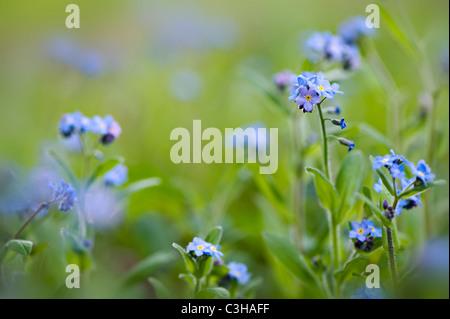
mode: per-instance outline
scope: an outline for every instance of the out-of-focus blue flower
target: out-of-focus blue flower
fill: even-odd
[[[360,52],[357,46],[353,45],[345,45],[343,49],[342,59],[343,67],[346,70],[354,70],[358,69],[361,65],[361,57]]]
[[[94,49],[90,49],[86,50],[70,39],[66,38],[55,38],[50,41],[49,48],[49,53],[50,57],[60,62],[69,67],[77,70],[87,76],[97,76],[103,73],[105,69],[105,57],[98,51]]]
[[[251,275],[248,271],[247,267],[245,264],[233,262],[231,262],[226,266],[230,269],[228,275],[232,278],[236,279],[237,281],[240,285],[244,285],[249,282]]]
[[[313,106],[321,101],[321,99],[319,95],[312,89],[308,89],[304,87],[303,87],[299,89],[299,96],[295,99],[295,103],[299,106],[299,109],[303,109],[304,114],[306,112],[311,113],[313,110]]]
[[[356,16],[348,19],[341,23],[338,29],[339,35],[343,38],[345,42],[351,44],[357,42],[361,36],[372,36],[375,32],[375,28],[368,28],[366,24],[366,16]]]
[[[355,221],[351,222],[352,230],[350,230],[349,234],[349,238],[357,238],[359,241],[364,242],[366,238],[367,235],[370,234],[370,230],[368,227],[368,220],[364,219],[359,223]]]
[[[59,125],[59,129],[61,133],[64,137],[70,137],[74,133],[84,133],[88,131],[90,126],[90,119],[82,114],[80,111],[77,111],[73,113],[67,113],[62,116]]]
[[[72,209],[75,204],[77,200],[77,196],[74,190],[70,184],[67,184],[62,180],[58,186],[55,182],[50,182],[49,185],[53,192],[53,198],[50,202],[59,202],[59,210],[66,212]]]
[[[123,218],[124,207],[123,203],[116,192],[111,187],[107,187],[100,183],[100,184],[91,186],[85,196],[83,208],[84,208],[84,213],[87,223],[99,229],[108,229],[120,223]]]
[[[193,251],[197,257],[201,256],[205,254],[207,255],[211,255],[211,251],[209,250],[210,246],[211,245],[202,239],[197,237],[194,237],[192,242],[189,243],[186,249],[189,253],[189,251]]]
[[[297,82],[297,75],[292,72],[289,70],[284,70],[274,75],[273,79],[276,85],[280,91],[289,90],[291,90],[292,86],[296,84]]]
[[[106,145],[111,143],[120,136],[121,132],[121,128],[120,126],[114,119],[111,115],[106,115],[103,119],[105,126],[105,130],[101,133],[102,135],[101,140],[102,144]]]
[[[351,296],[350,299],[385,299],[382,293],[381,288],[368,288],[365,286],[362,288],[360,288],[356,290],[356,294]]]
[[[106,184],[111,185],[113,185],[119,187],[123,185],[128,179],[128,167],[123,164],[118,164],[104,174],[103,178]]]
[[[443,51],[441,54],[441,62],[442,68],[445,73],[449,73],[449,52],[448,43],[447,46]]]
[[[404,167],[404,165],[399,165],[395,163],[390,167],[390,172],[392,177],[395,178],[400,178],[404,176],[405,176]]]
[[[371,235],[374,237],[382,237],[382,232],[381,227],[376,227],[374,222],[372,221],[368,221],[368,225],[367,226],[370,232],[370,236]]]
[[[346,125],[344,118],[340,119],[342,120],[334,119],[332,121],[333,124],[341,127],[341,129],[343,129],[347,127],[347,123]]]
[[[248,149],[248,152],[257,152],[260,148],[265,150],[269,149],[270,145],[270,139],[268,135],[268,131],[264,124],[259,122],[255,122],[242,128],[243,130],[241,135],[240,131],[234,132],[225,136],[225,143],[226,147],[245,150]]]
[[[326,113],[331,114],[340,115],[341,111],[340,107],[337,105],[333,107],[328,107],[323,110],[325,114]]]
[[[418,162],[417,166],[413,164],[409,164],[412,172],[417,178],[419,180],[426,186],[427,182],[431,182],[434,180],[435,176],[431,171],[431,169],[426,163],[423,159]]]
[[[378,181],[373,187],[373,188],[375,191],[376,192],[380,194],[382,193],[382,188],[383,186],[381,178],[380,177]]]
[[[175,72],[170,81],[170,92],[177,100],[184,101],[192,101],[198,97],[201,91],[203,86],[203,82],[202,78],[196,71],[189,69],[182,69]]]

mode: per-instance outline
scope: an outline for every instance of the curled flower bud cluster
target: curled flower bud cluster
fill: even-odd
[[[53,193],[53,198],[50,202],[59,202],[59,210],[66,212],[72,209],[75,204],[77,200],[77,196],[74,190],[71,185],[61,181],[59,185],[53,182],[50,182],[49,185]]]
[[[68,138],[72,136],[72,134],[83,134],[88,132],[100,135],[100,142],[105,145],[110,144],[121,135],[121,127],[110,114],[104,117],[96,116],[92,118],[84,116],[81,112],[77,111],[73,113],[67,113],[62,116],[59,125],[59,130],[63,137]]]
[[[388,171],[393,179],[392,186],[396,191],[398,195],[417,186],[426,185],[434,180],[435,176],[431,171],[430,167],[426,164],[424,160],[419,160],[418,164],[416,165],[401,155],[397,155],[392,149],[390,154],[375,157],[373,164],[373,169],[376,170],[385,167]],[[420,193],[406,198],[401,198],[398,202],[396,207],[392,207],[384,205],[385,214],[391,221],[394,217],[393,213],[400,215],[404,209],[408,210],[421,205],[420,198]],[[383,185],[381,178],[380,178],[373,188],[377,193],[382,193]],[[411,178],[408,178],[407,169],[410,172]],[[397,183],[399,179],[400,184]]]
[[[369,221],[364,219],[359,223],[355,221],[351,222],[351,226],[352,228],[349,233],[349,238],[355,239],[354,246],[356,249],[368,252],[372,250],[374,243],[373,241],[375,237],[382,237],[382,233],[381,228],[375,227],[374,221]]]

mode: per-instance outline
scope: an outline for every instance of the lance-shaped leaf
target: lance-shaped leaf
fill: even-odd
[[[391,221],[387,218],[384,215],[380,208],[376,205],[368,198],[362,194],[358,193],[354,194],[361,199],[372,211],[383,224],[387,227],[391,227],[392,225]]]
[[[353,273],[358,275],[362,273],[370,262],[367,258],[360,257],[356,257],[346,262],[344,266],[340,269],[335,272],[334,275],[337,281],[341,284],[345,281],[349,280],[353,277]]]
[[[227,289],[220,287],[216,287],[214,288],[207,288],[199,292],[195,298],[198,299],[228,299],[230,295]]]
[[[337,177],[336,182],[336,189],[339,196],[340,201],[336,216],[337,223],[341,223],[343,217],[348,210],[353,206],[354,202],[354,196],[355,192],[359,189],[362,173],[362,164],[363,160],[360,152],[354,152],[343,161],[342,165]]]
[[[427,186],[423,185],[418,186],[414,186],[414,188],[409,189],[399,194],[398,199],[406,199],[412,196],[423,193],[433,187],[445,185],[447,183],[443,180],[439,180],[432,183],[428,183]]]
[[[165,285],[159,280],[155,278],[151,277],[152,278],[148,278],[148,282],[152,285],[155,290],[157,298],[160,299],[173,299],[173,297],[171,293]]]
[[[193,274],[196,272],[197,268],[197,266],[195,262],[189,254],[179,245],[175,243],[173,243],[172,246],[179,251],[181,255],[183,258],[186,268],[186,269],[189,273]]]
[[[323,207],[334,213],[338,207],[339,203],[339,199],[335,189],[329,180],[325,176],[322,172],[316,169],[311,167],[306,167],[306,171],[314,175],[315,186],[317,195]]]
[[[171,252],[158,252],[148,257],[140,262],[129,271],[124,278],[124,282],[126,285],[130,285],[146,279],[151,276],[154,272],[164,265],[166,265],[174,259],[174,256]]]
[[[310,267],[305,260],[303,256],[298,251],[294,245],[286,238],[280,235],[268,232],[263,234],[266,243],[271,253],[293,274],[305,284],[313,287],[317,289],[318,287],[318,282],[317,278],[314,274]]]
[[[385,167],[381,167],[381,168],[376,169],[376,172],[382,181],[383,184],[392,196],[394,196],[396,195],[394,191],[392,178],[386,174],[386,170],[387,171]],[[370,157],[370,160],[372,165],[373,165],[374,159],[371,155]]]

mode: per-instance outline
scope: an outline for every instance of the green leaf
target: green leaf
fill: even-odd
[[[287,115],[290,115],[290,111],[287,107],[285,103],[281,100],[280,96],[274,92],[275,84],[269,83],[267,79],[263,76],[257,72],[249,68],[244,68],[243,73],[244,77],[246,78],[268,98],[278,110]]]
[[[185,280],[191,287],[194,287],[196,282],[196,277],[191,274],[179,274],[178,278]]]
[[[96,169],[89,179],[87,183],[87,187],[88,187],[100,176],[102,176],[118,164],[121,163],[123,164],[125,162],[124,158],[120,156],[117,156],[112,158],[105,161],[99,165],[98,165]]]
[[[157,177],[153,177],[155,178],[149,178],[140,180],[132,183],[127,186],[124,190],[125,196],[130,195],[137,192],[145,189],[151,187],[159,185],[161,183],[161,179]]]
[[[376,205],[368,198],[362,194],[358,193],[356,193],[356,197],[357,196],[362,200],[363,200],[382,223],[387,227],[391,227],[392,225],[391,221],[385,217],[383,213],[380,208]]]
[[[217,226],[211,230],[208,234],[205,239],[205,241],[214,245],[218,245],[220,242],[222,235],[222,233],[223,231],[221,226]]]
[[[398,197],[398,199],[405,199],[410,197],[424,192],[435,186],[441,186],[446,184],[447,183],[443,180],[439,180],[432,183],[428,183],[427,186],[423,185],[418,186],[414,186],[414,188],[405,191],[400,193]]]
[[[198,299],[228,299],[230,295],[227,289],[220,287],[216,287],[214,288],[207,288],[199,292],[195,298]]]
[[[400,43],[404,50],[408,53],[417,61],[421,61],[421,55],[420,51],[412,40],[408,37],[406,32],[403,32],[389,13],[389,12],[379,5],[381,15],[389,30],[398,43]]]
[[[268,232],[263,234],[266,243],[271,253],[293,274],[305,284],[314,286],[316,289],[318,285],[317,279],[302,255],[298,251],[294,245],[286,238],[280,235]]]
[[[372,201],[372,196],[370,188],[366,186],[363,186],[362,189],[363,194],[370,200]],[[364,204],[363,208],[365,213],[365,214],[367,217],[371,217],[373,214],[373,213],[369,206],[365,203]]]
[[[51,150],[49,150],[48,153],[57,163],[63,170],[65,172],[71,183],[76,189],[78,185],[76,178],[69,167],[64,161],[55,151]]]
[[[215,276],[219,278],[223,278],[224,277],[229,273],[229,269],[227,266],[223,265],[217,265],[213,267],[211,271],[211,275]]]
[[[205,256],[204,259],[199,262],[198,272],[197,274],[197,278],[202,278],[208,275],[210,272],[212,268],[213,263],[213,259],[212,256]]]
[[[341,283],[345,281],[351,280],[353,276],[353,274],[360,274],[365,271],[365,270],[367,266],[370,262],[367,258],[360,257],[356,257],[356,258],[350,260],[345,263],[343,267],[335,272],[334,275],[336,279],[339,283]]]
[[[378,175],[382,181],[383,184],[392,196],[394,196],[396,195],[394,191],[392,178],[385,173],[386,169],[385,167],[381,167],[381,168],[376,169],[376,171]],[[370,156],[370,159],[372,166],[374,161],[374,156]]]
[[[169,252],[162,251],[153,254],[148,257],[140,262],[135,266],[125,275],[124,280],[124,285],[131,285],[146,279],[149,277],[157,270],[161,267],[171,262],[174,258],[173,254]]]
[[[362,163],[363,161],[361,153],[357,151],[352,154],[345,159],[342,164],[336,180],[336,189],[339,196],[340,201],[336,216],[336,220],[339,224],[341,222],[345,214],[352,207],[354,203],[354,193],[359,189],[362,173]]]
[[[29,256],[32,250],[33,244],[31,241],[14,239],[12,240],[11,240],[6,243],[6,247],[10,250],[22,255],[27,256]]]
[[[162,282],[155,278],[151,277],[152,278],[148,278],[148,280],[155,290],[157,298],[160,299],[173,299],[173,297],[169,290],[168,289]]]
[[[173,243],[172,246],[179,251],[183,258],[186,268],[187,271],[192,274],[195,274],[197,269],[197,266],[195,262],[192,258],[182,247],[175,243]]]
[[[339,203],[339,199],[335,189],[329,180],[325,176],[322,172],[314,168],[310,167],[306,167],[306,171],[314,175],[315,179],[315,186],[317,195],[321,203],[325,208],[334,213],[338,207]]]

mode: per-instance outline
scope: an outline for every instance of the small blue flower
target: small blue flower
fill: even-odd
[[[394,178],[400,178],[404,176],[405,176],[404,167],[404,165],[399,165],[395,163],[391,166],[390,170],[391,176]]]
[[[373,221],[369,221],[368,224],[368,228],[370,232],[370,236],[371,235],[374,237],[382,237],[382,232],[381,227],[375,227],[375,225]]]
[[[419,160],[417,167],[413,164],[410,165],[412,172],[417,178],[419,180],[426,186],[427,182],[431,182],[434,180],[435,176],[431,171],[430,167],[426,164],[426,162],[422,159],[423,160]]]
[[[77,200],[77,196],[74,190],[70,184],[67,184],[63,181],[61,181],[59,187],[55,182],[50,182],[49,185],[52,190],[53,194],[53,199],[49,202],[59,202],[59,210],[66,212],[72,209],[75,204]]]
[[[209,245],[205,252],[209,255],[210,255],[214,258],[217,258],[220,262],[221,260],[221,256],[225,255],[220,251],[219,251],[217,246],[210,244]]]
[[[331,99],[334,99],[336,93],[343,94],[345,94],[341,91],[339,91],[339,84],[336,83],[330,84],[330,82],[326,80],[321,77],[320,77],[316,79],[315,83],[312,83],[311,88],[313,88],[318,95],[321,96]]]
[[[390,154],[383,156],[379,156],[375,157],[373,164],[373,170],[375,170],[379,168],[384,166],[391,167],[393,164],[393,158]]]
[[[103,119],[106,125],[106,131],[103,135],[101,139],[101,141],[104,145],[109,144],[119,137],[121,133],[121,128],[120,126],[114,119],[111,115],[107,115]]]
[[[122,164],[118,164],[115,166],[110,170],[104,174],[103,178],[106,184],[120,187],[121,186],[128,180],[128,167]]]
[[[368,220],[364,219],[359,223],[355,221],[351,222],[352,230],[350,230],[349,234],[349,238],[357,238],[359,241],[364,242],[366,238],[367,235],[370,234],[370,230],[368,227]]]
[[[350,299],[384,299],[381,289],[382,288],[367,288],[365,285],[364,287],[356,290],[356,294],[351,296]]]
[[[321,100],[320,96],[318,96],[314,90],[301,87],[299,90],[299,96],[295,99],[295,103],[299,106],[299,109],[303,109],[304,114],[306,112],[311,113],[313,110],[313,105],[319,103]]]
[[[240,285],[244,285],[249,282],[251,275],[248,271],[247,267],[245,264],[233,262],[231,262],[226,266],[230,269],[228,275],[232,278],[236,279]]]
[[[383,186],[381,178],[379,178],[378,183],[376,183],[373,187],[373,188],[375,191],[376,192],[380,194],[382,193],[382,188]]]
[[[204,255],[204,254],[209,255],[210,255],[209,250],[208,251],[210,244],[203,240],[203,239],[196,237],[194,237],[192,242],[189,243],[186,249],[189,253],[189,251],[193,251],[197,257]]]

